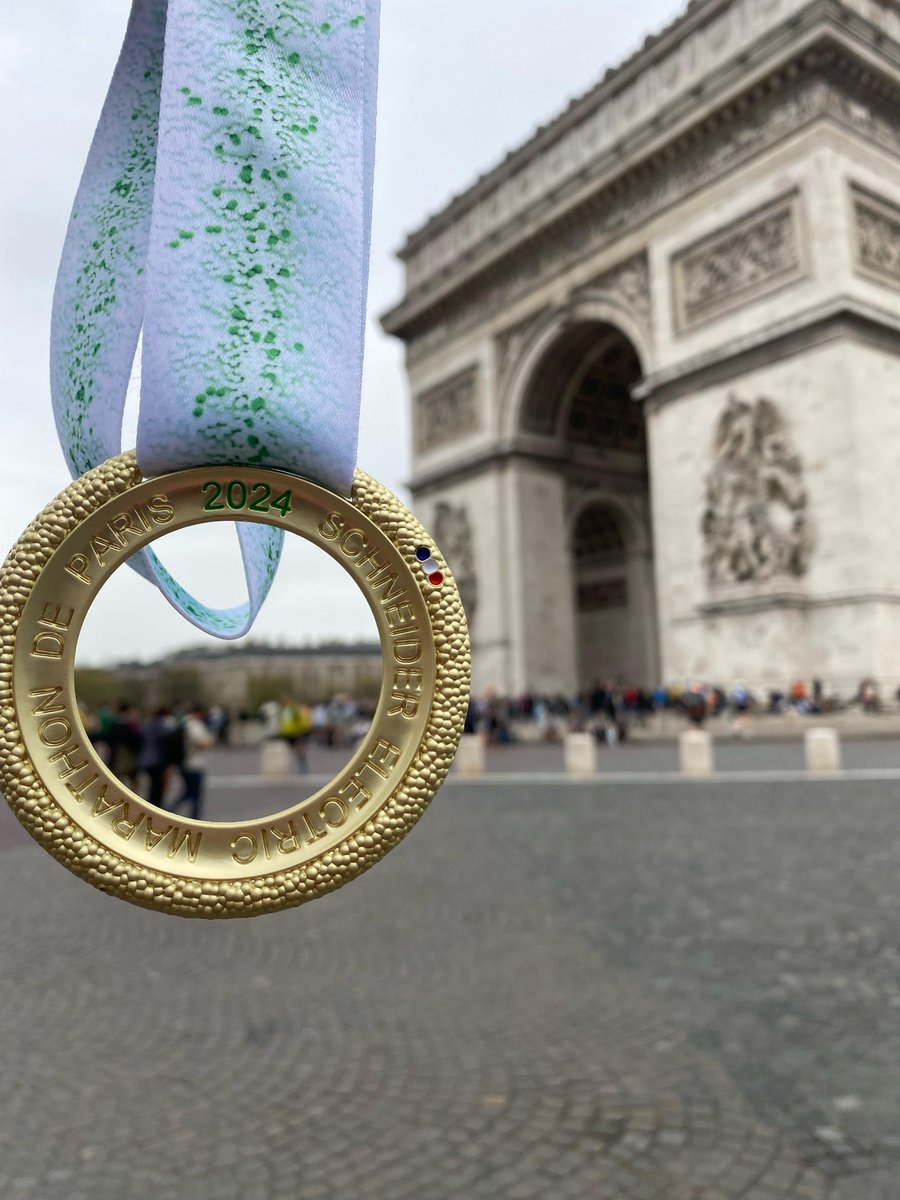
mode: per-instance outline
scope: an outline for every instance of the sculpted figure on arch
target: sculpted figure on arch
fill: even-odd
[[[705,560],[709,584],[718,585],[763,581],[779,576],[801,578],[808,569],[813,543],[802,463],[794,447],[787,425],[775,404],[764,397],[749,403],[732,394],[717,426],[714,447],[714,464],[707,478],[707,501],[702,524],[705,543]]]

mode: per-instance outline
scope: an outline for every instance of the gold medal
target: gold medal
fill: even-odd
[[[8,556],[2,572],[0,672],[0,785],[13,811],[32,836],[73,872],[108,893],[163,912],[205,918],[254,915],[291,907],[333,890],[374,864],[414,826],[446,775],[461,735],[469,694],[470,650],[464,613],[453,577],[417,520],[387,489],[357,470],[350,500],[290,474],[247,467],[195,468],[144,480],[131,452],[109,460],[68,486],[30,525]],[[100,587],[130,555],[168,531],[215,520],[238,520],[276,525],[312,541],[345,567],[365,595],[378,627],[385,675],[371,729],[343,771],[326,787],[296,806],[258,820],[226,823],[187,820],[151,805],[122,785],[96,753],[81,723],[73,681],[77,638],[87,612]]]

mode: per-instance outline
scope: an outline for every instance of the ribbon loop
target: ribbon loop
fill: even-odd
[[[142,386],[138,428],[138,463],[147,475],[203,464],[240,464],[282,468],[347,494],[356,460],[371,216],[379,17],[377,0],[134,0],[126,37],[78,192],[57,281],[51,342],[51,380],[58,431],[71,472],[77,476],[119,451],[126,390],[139,334],[143,328]],[[249,629],[275,577],[283,534],[263,526],[238,525],[250,601],[236,609],[213,610],[187,594],[149,550],[131,560],[195,625],[221,637],[239,637]]]

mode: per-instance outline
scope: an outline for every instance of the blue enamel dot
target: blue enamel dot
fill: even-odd
[[[416,557],[420,562],[424,563],[431,559],[432,552],[431,552],[430,548],[424,547],[419,547],[416,552]]]

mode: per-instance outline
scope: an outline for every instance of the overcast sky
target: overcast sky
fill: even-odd
[[[685,6],[680,0],[453,0],[384,0],[369,328],[362,405],[359,465],[401,494],[409,470],[408,399],[400,347],[380,333],[376,318],[401,296],[402,278],[393,254],[408,233],[527,137]],[[38,510],[68,482],[51,415],[47,368],[50,306],[54,279],[72,200],[127,20],[128,0],[0,0],[0,163],[0,398],[6,435],[0,439],[0,540],[4,554]],[[280,575],[252,635],[296,645],[325,638],[374,637],[374,627],[364,601],[347,576],[325,556],[290,538]],[[117,572],[96,601],[82,636],[79,661],[94,663],[149,657],[208,640],[174,612],[152,587],[127,570]],[[236,542],[232,531],[207,525],[170,536],[156,547],[178,576],[208,602],[231,604],[243,599]]]

